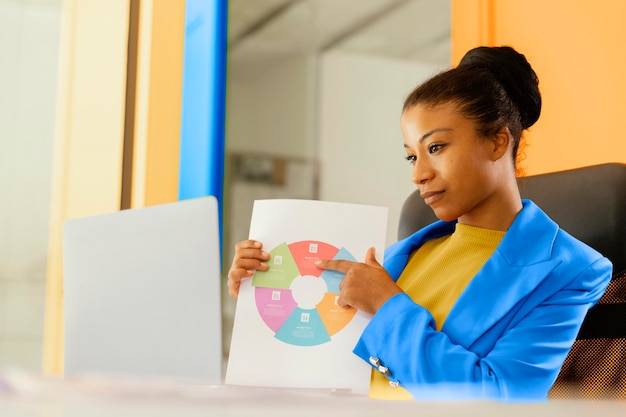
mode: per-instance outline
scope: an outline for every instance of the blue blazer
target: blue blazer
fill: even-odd
[[[354,350],[355,354],[370,363],[388,368],[388,378],[406,388],[416,399],[433,400],[494,399],[506,401],[532,401],[545,399],[575,339],[587,311],[601,297],[611,278],[612,266],[609,260],[565,232],[531,201],[523,200],[523,207],[494,253],[468,285],[453,307],[440,331],[435,330],[435,323],[429,311],[414,302],[404,292],[389,299],[373,317],[363,332]],[[455,222],[438,221],[389,247],[386,252],[384,266],[394,280],[398,279],[411,254],[427,240],[454,232]]]

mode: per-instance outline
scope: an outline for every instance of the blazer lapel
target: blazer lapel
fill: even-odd
[[[516,305],[538,287],[541,283],[560,262],[551,258],[551,250],[559,227],[541,211],[534,203],[524,200],[524,207],[511,226],[496,251],[470,283],[461,295],[447,317],[442,330],[458,343],[468,346],[504,317]]]
[[[451,339],[467,347],[471,344],[505,316],[524,298],[537,288],[548,275],[561,261],[553,260],[526,266],[511,266],[499,255],[494,255],[470,283],[453,307],[445,321],[442,330],[449,335]]]

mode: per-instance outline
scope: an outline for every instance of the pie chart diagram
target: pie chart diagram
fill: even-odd
[[[331,337],[341,331],[352,319],[356,313],[356,309],[345,309],[336,304],[339,293],[339,284],[345,274],[336,271],[324,270],[315,266],[315,261],[320,260],[338,259],[357,261],[345,248],[337,248],[325,242],[306,240],[288,244],[282,243],[270,251],[269,270],[256,272],[251,284],[255,289],[255,300],[258,312],[263,321],[274,333],[275,338],[287,344],[298,346],[315,346],[331,341]]]

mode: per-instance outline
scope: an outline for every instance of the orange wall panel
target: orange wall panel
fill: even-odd
[[[178,192],[183,66],[185,23],[185,2],[165,0],[141,0],[138,67],[135,115],[135,137],[131,207],[135,208],[178,201]]]
[[[626,2],[617,1],[589,2],[578,0],[511,0],[507,1],[467,0],[452,0],[452,62],[458,62],[465,51],[480,44],[495,45],[511,45],[526,55],[538,74],[543,98],[542,116],[527,134],[526,158],[522,165],[528,175],[561,170],[608,162],[626,162],[626,139],[621,131],[620,121],[626,116],[626,54],[620,53],[626,34],[626,26],[622,21],[626,13]]]

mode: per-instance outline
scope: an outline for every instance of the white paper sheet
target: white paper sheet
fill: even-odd
[[[255,386],[318,389],[349,389],[356,394],[367,394],[371,367],[351,352],[371,316],[364,313],[339,307],[335,303],[342,274],[317,268],[313,263],[316,259],[348,259],[362,262],[369,247],[376,247],[376,259],[382,264],[386,232],[388,209],[383,207],[305,200],[257,200],[254,204],[249,237],[263,243],[263,249],[271,254],[269,272],[256,272],[254,278],[243,280],[238,297],[225,384]]]

